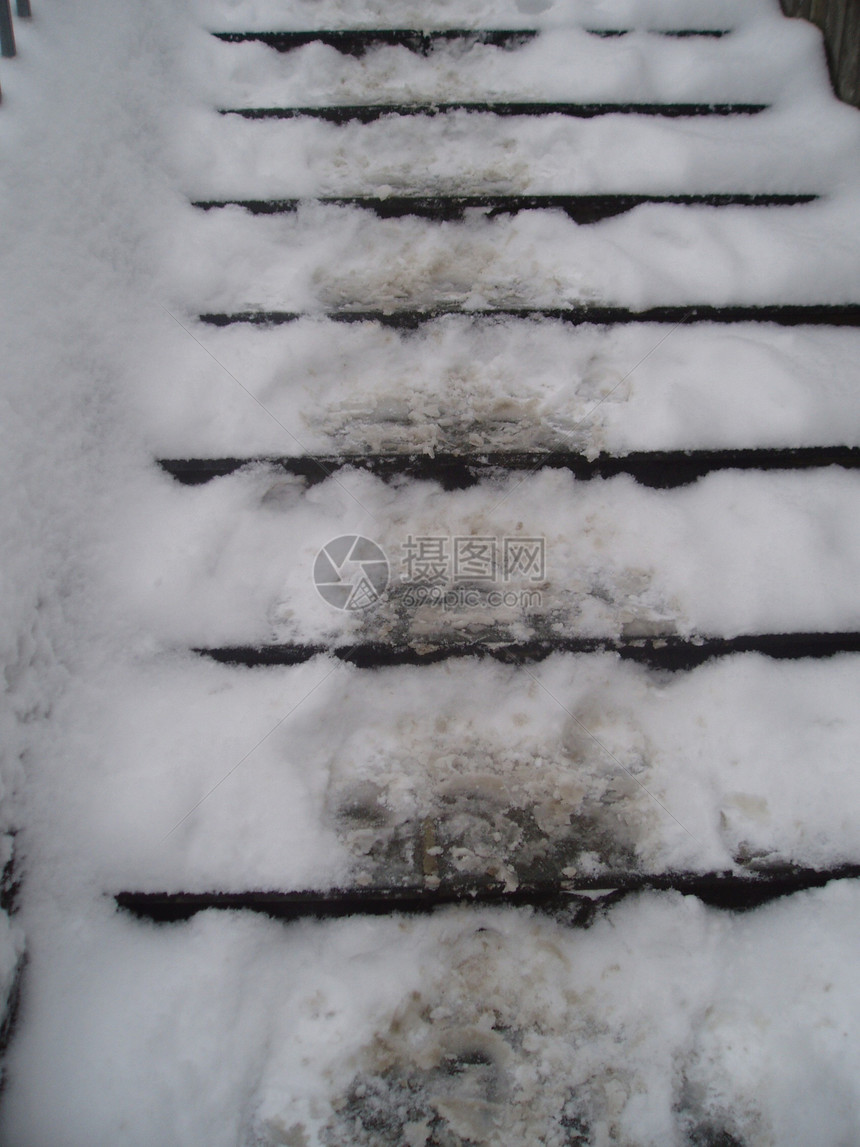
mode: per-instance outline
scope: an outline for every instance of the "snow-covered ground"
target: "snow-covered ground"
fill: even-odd
[[[447,494],[431,483],[390,485],[352,470],[309,490],[263,466],[187,489],[154,466],[155,457],[262,456],[326,450],[562,447],[602,451],[858,444],[859,332],[760,325],[570,329],[550,322],[488,324],[448,315],[411,334],[311,317],[275,330],[197,324],[199,311],[256,306],[308,310],[419,305],[860,302],[860,115],[831,98],[820,38],[808,25],[781,20],[774,0],[520,0],[360,3],[356,0],[154,0],[144,7],[38,0],[33,24],[18,23],[19,57],[0,66],[2,441],[2,819],[4,861],[14,832],[20,911],[0,917],[0,993],[9,988],[24,951],[28,960],[0,1119],[0,1139],[17,1147],[431,1143],[443,1119],[453,1142],[686,1144],[847,1145],[858,1138],[857,888],[849,880],[737,916],[670,894],[642,894],[610,909],[586,932],[524,910],[453,909],[428,918],[280,924],[231,912],[160,928],[116,913],[117,890],[315,888],[384,878],[380,857],[438,822],[440,866],[517,881],[526,863],[509,808],[553,839],[579,826],[564,855],[571,872],[709,870],[783,862],[826,866],[859,859],[857,657],[786,664],[747,654],[671,677],[601,656],[557,656],[530,668],[472,662],[365,672],[321,656],[299,667],[246,671],[196,659],[188,645],[276,640],[354,640],[374,627],[328,609],[311,584],[314,554],[336,534],[367,532],[395,561],[408,536],[544,536],[544,610],[561,632],[718,634],[858,627],[860,486],[853,472],[720,473],[681,490],[649,491],[625,477],[583,484],[551,471]],[[817,204],[771,209],[646,207],[590,227],[549,212],[439,225],[305,203],[296,216],[252,217],[235,208],[200,213],[190,198],[453,192],[819,193]],[[772,109],[744,118],[495,120],[468,114],[339,127],[315,121],[249,121],[216,109],[257,105],[514,98],[764,102]],[[213,39],[210,29],[403,26],[547,28],[518,52],[448,46],[423,59],[392,48],[355,60],[315,44],[287,55]],[[652,32],[678,26],[734,29],[722,39],[671,39]],[[476,620],[435,614],[413,619],[413,633]],[[628,37],[600,39],[583,28],[634,28]],[[522,636],[523,618],[494,616]]]

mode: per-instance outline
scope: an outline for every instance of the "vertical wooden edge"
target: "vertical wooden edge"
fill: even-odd
[[[16,47],[10,0],[0,0],[0,56],[7,58],[13,58],[16,54]]]
[[[816,25],[824,34],[829,69],[835,93],[844,102],[860,107],[860,3],[856,0],[780,0],[782,9],[786,16],[804,18]]]

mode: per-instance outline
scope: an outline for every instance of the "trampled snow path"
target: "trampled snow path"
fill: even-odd
[[[22,987],[0,1129],[9,1144],[368,1145],[517,1144],[842,1145],[858,1138],[857,832],[860,317],[860,117],[830,96],[819,35],[766,0],[475,0],[418,5],[404,0],[200,0],[127,11],[93,0],[71,12],[44,0],[3,83],[3,170],[6,368],[3,432],[11,467],[0,505],[6,543],[4,830],[20,888],[15,916],[0,918],[0,988]],[[313,109],[364,107],[395,107],[372,121],[327,122]]]

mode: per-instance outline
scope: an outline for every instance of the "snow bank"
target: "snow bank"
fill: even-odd
[[[49,0],[37,5],[34,20],[17,22],[18,58],[2,61],[3,102],[0,111],[0,258],[3,266],[0,338],[4,347],[0,407],[2,562],[2,620],[0,624],[0,662],[5,688],[0,723],[3,751],[0,761],[0,866],[4,867],[3,904],[9,909],[12,884],[21,883],[20,901],[51,894],[54,873],[40,868],[33,852],[42,825],[30,806],[33,785],[71,776],[79,763],[62,753],[62,735],[47,749],[46,738],[68,683],[95,649],[110,648],[99,619],[98,562],[93,557],[103,509],[124,496],[124,475],[147,464],[146,448],[131,446],[135,431],[116,417],[116,401],[129,379],[128,363],[147,346],[134,319],[152,286],[152,236],[161,221],[165,184],[155,169],[141,179],[141,167],[159,151],[159,142],[140,125],[169,105],[173,92],[159,92],[158,78],[170,69],[152,50],[165,43],[163,18],[152,7],[137,25],[132,18],[117,20],[114,6],[91,3],[71,10]],[[52,942],[43,916],[13,918],[0,912],[0,1009],[14,985],[25,954]],[[25,973],[20,1017],[26,1023],[30,979]]]

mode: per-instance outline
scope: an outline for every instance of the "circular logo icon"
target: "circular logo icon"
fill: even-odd
[[[317,553],[313,570],[314,583],[321,596],[332,606],[345,611],[361,611],[376,604],[387,587],[389,576],[389,564],[383,550],[374,542],[360,535],[345,535],[330,541]]]

